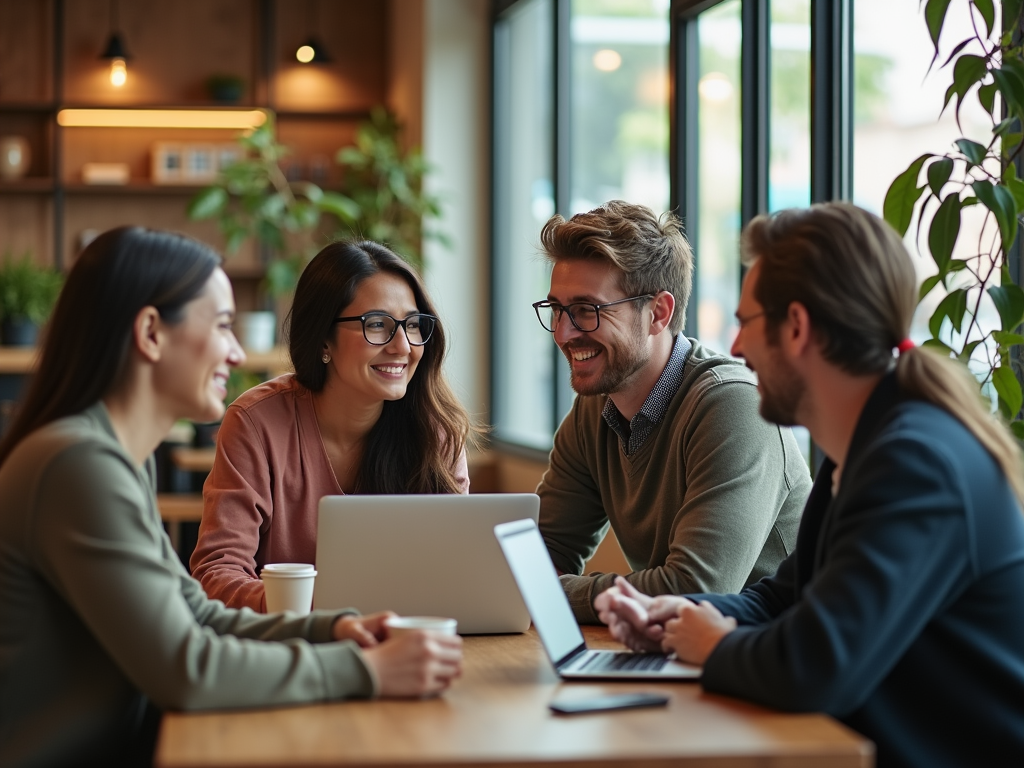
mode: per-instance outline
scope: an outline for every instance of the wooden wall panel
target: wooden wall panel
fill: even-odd
[[[50,63],[52,59],[51,33],[53,26],[53,0],[0,0],[0,104],[15,103],[38,103],[52,101],[54,97],[52,87],[53,75]]]
[[[29,251],[38,264],[53,265],[53,208],[51,199],[48,195],[38,194],[12,195],[8,194],[0,194],[0,257],[9,252],[18,257]]]
[[[129,55],[127,83],[118,89],[109,83],[109,66],[98,58],[111,34],[109,0],[65,0],[65,101],[69,103],[90,103],[108,105],[188,104],[210,102],[204,82],[213,74],[241,75],[248,87],[242,102],[252,102],[259,60],[257,0],[178,0],[159,2],[119,2],[121,37]]]
[[[388,93],[388,48],[387,3],[380,0],[369,2],[362,0],[276,0],[276,76],[273,86],[274,103],[278,109],[304,111],[359,110],[385,103]],[[295,51],[313,32],[333,61],[325,64],[300,64],[295,58]],[[313,22],[307,21],[307,7],[312,11]]]
[[[65,221],[65,262],[70,267],[79,252],[80,238],[85,230],[97,230],[101,232],[111,228],[127,225],[138,225],[182,233],[203,241],[219,252],[223,252],[223,239],[214,221],[196,222],[189,220],[186,214],[186,205],[189,198],[179,193],[158,194],[111,190],[100,193],[69,193],[66,200]],[[254,263],[256,259],[253,249],[247,244],[230,263],[239,266]]]

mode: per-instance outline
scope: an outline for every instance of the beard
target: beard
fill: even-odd
[[[576,393],[583,396],[596,395],[609,395],[623,390],[634,376],[650,362],[650,354],[643,344],[640,336],[638,323],[635,335],[624,339],[613,347],[607,345],[588,342],[576,344],[569,342],[560,348],[570,365],[570,384]],[[574,349],[594,349],[599,348],[604,362],[604,368],[597,377],[578,377],[573,366],[572,353]]]
[[[791,365],[780,354],[772,355],[771,364],[759,366],[757,373],[761,391],[760,414],[766,421],[782,426],[794,426],[798,424],[796,417],[798,408],[806,390],[806,384]]]

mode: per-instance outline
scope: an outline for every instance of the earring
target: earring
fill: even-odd
[[[325,352],[322,356],[322,362],[325,364],[329,363],[331,359],[329,353]]]

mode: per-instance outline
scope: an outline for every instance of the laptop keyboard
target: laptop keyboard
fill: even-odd
[[[597,672],[622,671],[657,671],[663,668],[668,661],[668,657],[664,654],[652,653],[604,653],[602,654],[594,654],[576,671]]]

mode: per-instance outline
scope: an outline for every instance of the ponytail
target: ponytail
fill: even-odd
[[[897,381],[901,392],[911,398],[931,403],[954,416],[969,430],[1000,466],[1020,505],[1024,508],[1024,458],[1019,445],[1003,424],[989,412],[987,405],[979,395],[977,383],[965,366],[928,348],[915,348],[900,353],[896,366]]]

